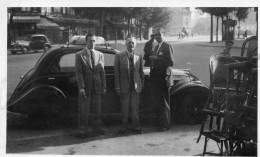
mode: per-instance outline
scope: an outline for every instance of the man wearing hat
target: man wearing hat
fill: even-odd
[[[220,54],[225,55],[230,55],[230,49],[231,51],[233,44],[234,46],[234,42],[230,40],[227,40],[225,43],[225,47],[223,49],[220,53]]]
[[[151,101],[158,112],[158,124],[160,124],[159,129],[159,131],[165,131],[169,129],[170,129],[170,105],[168,102],[168,90],[166,78],[167,76],[167,70],[174,66],[173,48],[170,44],[164,41],[164,30],[161,28],[155,30],[155,38],[158,43],[159,44],[155,46],[154,51],[154,55],[149,57],[152,63],[151,66],[150,79],[152,88],[151,93],[152,97],[150,98],[154,99]]]
[[[143,58],[145,61],[144,66],[146,67],[150,67],[150,62],[149,58],[153,53],[154,48],[157,43],[156,43],[154,39],[155,39],[155,35],[153,34],[150,35],[151,39],[147,42],[145,43],[144,50],[145,53]]]

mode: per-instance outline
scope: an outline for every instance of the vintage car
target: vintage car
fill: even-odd
[[[8,111],[28,115],[30,120],[45,120],[49,123],[59,121],[59,120],[65,123],[72,123],[77,124],[77,108],[78,90],[74,67],[75,63],[75,53],[83,49],[83,47],[70,45],[69,47],[63,47],[52,49],[42,55],[35,66],[24,75],[11,96],[8,102]],[[175,122],[180,121],[183,123],[190,124],[199,123],[201,119],[200,111],[208,98],[208,88],[203,85],[201,81],[187,70],[173,69],[172,72],[174,85],[169,88],[169,99],[171,108],[172,118]],[[96,46],[95,49],[103,53],[105,60],[105,70],[107,86],[107,93],[102,98],[102,114],[104,123],[120,122],[121,117],[120,100],[114,89],[114,64],[115,54],[118,53],[118,50],[105,46]],[[154,113],[150,101],[149,76],[150,68],[144,68],[145,78],[145,86],[141,94],[140,113],[140,120],[146,122],[153,121]],[[61,122],[57,124],[62,124]]]
[[[20,51],[23,53],[26,53],[30,51],[38,52],[40,50],[44,50],[44,52],[48,51],[52,46],[51,45],[48,38],[45,35],[41,34],[36,34],[32,35],[23,40],[18,40],[14,43],[12,44],[12,48],[10,50],[11,54],[15,54]]]

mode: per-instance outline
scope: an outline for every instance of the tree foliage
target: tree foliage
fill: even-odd
[[[249,8],[247,7],[239,7],[238,9],[237,7],[236,13],[237,14],[235,14],[238,19],[238,21],[244,21],[247,17],[249,13]]]

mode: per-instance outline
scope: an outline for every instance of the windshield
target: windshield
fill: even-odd
[[[86,43],[85,36],[83,35],[74,35],[76,36],[72,36],[70,39],[69,44],[76,45],[86,45]],[[97,36],[96,41],[96,45],[105,45],[106,43],[105,44],[105,39],[103,37],[99,36]]]
[[[41,40],[46,41],[46,38],[43,36],[34,36],[30,39],[33,41],[37,41]]]

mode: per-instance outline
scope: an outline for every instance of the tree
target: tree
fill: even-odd
[[[240,34],[240,32],[239,34],[240,28],[240,21],[243,21],[247,18],[249,11],[248,12],[249,8],[247,7],[238,7],[236,11],[236,14],[235,14],[238,20],[239,25],[238,28],[238,39]]]
[[[223,31],[223,20],[225,16],[227,20],[228,18],[228,13],[232,12],[238,8],[230,7],[213,7],[215,8],[211,7],[199,7],[195,8],[198,9],[202,11],[204,13],[209,13],[211,17],[211,28],[210,41],[212,44],[213,40],[213,16],[216,16],[217,18],[217,26],[218,24],[218,17],[221,17],[222,19],[222,41],[223,39],[224,34],[225,33],[226,36],[226,30],[225,28],[225,32],[224,32]],[[215,30],[218,31],[218,29]]]
[[[198,9],[202,11],[204,13],[209,13],[211,18],[211,24],[210,39],[210,43],[214,42],[213,41],[213,22],[214,8],[210,7],[199,7],[195,8]]]

